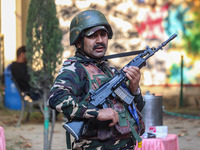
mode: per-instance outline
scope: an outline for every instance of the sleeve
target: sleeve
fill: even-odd
[[[70,121],[74,119],[74,120],[83,119],[93,119],[97,117],[98,115],[98,111],[99,109],[94,106],[86,101],[85,98],[87,96],[89,89],[89,82],[87,78],[87,75],[83,67],[78,63],[73,63],[69,65],[63,65],[50,91],[50,92],[48,100],[48,104],[51,108],[63,113],[68,119]]]
[[[139,94],[135,96],[134,101],[136,104],[136,106],[140,112],[141,112],[145,104],[145,102],[141,93],[141,91]]]

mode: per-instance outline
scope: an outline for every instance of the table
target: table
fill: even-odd
[[[4,131],[3,127],[0,126],[0,150],[6,150],[5,137]]]
[[[168,134],[166,138],[148,138],[146,139],[142,138],[142,148],[138,148],[137,143],[136,146],[135,150],[179,150],[179,146],[178,139],[177,135],[173,134]]]

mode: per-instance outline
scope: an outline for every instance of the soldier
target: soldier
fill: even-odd
[[[64,62],[62,67],[54,83],[49,95],[48,104],[51,108],[63,113],[67,117],[68,121],[81,120],[87,120],[87,130],[81,135],[81,139],[72,143],[72,149],[93,149],[91,150],[99,149],[103,150],[114,149],[134,149],[134,145],[136,144],[136,139],[139,137],[132,126],[137,126],[133,120],[127,108],[127,104],[123,103],[120,99],[110,97],[110,101],[107,101],[107,108],[96,107],[89,102],[90,93],[89,92],[90,89],[98,89],[100,85],[106,82],[114,76],[116,70],[109,67],[106,61],[101,60],[104,56],[107,50],[108,40],[112,38],[113,34],[112,28],[103,14],[96,10],[87,10],[78,14],[72,19],[70,27],[70,45],[75,45],[76,49],[75,56],[70,58]],[[138,67],[131,66],[122,70],[125,72],[128,79],[127,88],[135,97],[134,101],[139,111],[141,111],[144,105],[144,102],[140,90],[139,83],[141,76],[140,71]],[[93,58],[93,61],[83,61],[89,58]],[[77,60],[84,60],[81,62]]]

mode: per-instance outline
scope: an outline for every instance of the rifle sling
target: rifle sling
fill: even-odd
[[[137,50],[139,51],[134,51],[122,53],[110,55],[105,56],[102,58],[100,59],[102,60],[106,60],[116,58],[124,57],[134,55],[136,55],[144,52],[146,50]],[[97,61],[97,59],[89,58],[91,59],[86,59],[76,61],[80,63],[83,62],[90,62]]]

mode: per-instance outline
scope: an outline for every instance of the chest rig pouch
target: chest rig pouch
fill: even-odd
[[[90,124],[88,128],[89,129],[85,134],[84,136],[88,138],[104,140],[111,138],[117,138],[121,139],[130,137],[131,131],[134,136],[135,137],[137,133],[134,127],[136,127],[136,123],[134,119],[130,116],[129,112],[126,108],[126,104],[125,104],[120,100],[115,98],[111,98],[107,103],[108,107],[110,107],[117,111],[119,116],[119,123],[116,124],[115,127],[110,128],[108,125],[109,123],[108,121],[102,122],[95,120],[95,122],[90,122]],[[107,74],[109,74],[110,75],[106,75],[101,69],[96,66],[92,64],[82,64],[85,69],[87,73],[90,85],[90,89],[94,90],[98,89],[100,85],[108,81],[113,76],[114,76],[113,72],[106,65]],[[95,128],[91,127],[95,125]]]
[[[88,77],[89,83],[89,89],[95,90],[97,89],[104,83],[111,79],[112,76],[114,75],[112,71],[106,66],[104,66],[104,70],[106,70],[107,74],[104,73],[101,69],[96,66],[92,64],[82,64],[84,68],[86,71]],[[88,124],[87,130],[84,134],[83,137],[87,138],[88,139],[92,138],[93,139],[98,139],[103,140],[111,138],[113,134],[111,130],[108,126],[108,120],[106,123],[106,121],[104,122],[96,120],[90,120]],[[88,93],[88,95],[85,99],[86,101],[88,100],[90,95]]]

